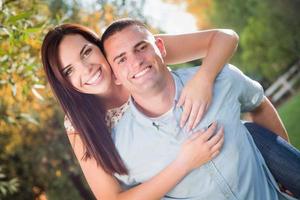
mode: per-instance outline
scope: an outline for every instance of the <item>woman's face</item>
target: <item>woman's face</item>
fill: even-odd
[[[111,69],[109,65],[101,51],[96,45],[86,40],[85,38],[78,34],[72,35],[66,35],[62,40],[59,46],[59,58],[61,62],[62,66],[61,70],[63,74],[77,90],[83,93],[93,94],[104,95],[110,90],[112,84]]]

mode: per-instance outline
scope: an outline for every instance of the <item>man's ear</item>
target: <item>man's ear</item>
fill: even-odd
[[[155,38],[155,43],[158,48],[159,49],[162,56],[162,57],[166,57],[166,53],[167,55],[164,43],[162,39],[160,38]]]

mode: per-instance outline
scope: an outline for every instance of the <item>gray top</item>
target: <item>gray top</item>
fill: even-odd
[[[225,136],[224,144],[220,154],[211,161],[192,171],[165,196],[164,199],[188,199],[221,200],[225,199],[254,200],[263,200],[294,199],[280,192],[260,153],[256,147],[250,135],[240,119],[240,115],[241,111],[248,111],[253,109],[259,105],[263,98],[263,90],[260,84],[252,80],[247,77],[235,67],[227,64],[217,77],[215,83],[212,103],[207,113],[195,130],[205,128],[211,123],[215,121],[224,126]],[[121,156],[129,170],[129,175],[115,175],[124,186],[129,188],[148,180],[157,174],[176,158],[181,144],[191,133],[188,133],[179,127],[179,120],[183,109],[174,107],[160,117],[154,118],[149,118],[139,111],[131,100],[130,105],[123,116],[113,129],[112,137]],[[188,69],[182,69],[172,72],[173,77],[175,81],[176,91],[174,102],[174,106],[184,85],[194,74],[199,68],[190,68]]]

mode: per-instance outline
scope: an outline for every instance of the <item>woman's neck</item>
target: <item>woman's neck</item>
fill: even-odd
[[[102,96],[101,98],[105,108],[108,110],[114,108],[119,107],[125,103],[128,99],[130,94],[129,93],[122,85],[113,85],[109,91],[107,95],[106,93],[105,97]]]

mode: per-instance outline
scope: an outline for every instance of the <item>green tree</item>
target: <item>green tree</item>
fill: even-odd
[[[254,76],[258,79],[272,82],[290,66],[295,60],[299,59],[300,43],[300,14],[298,11],[300,8],[300,1],[296,0],[288,0],[284,1],[278,0],[229,0],[225,1],[221,0],[190,0],[186,1],[180,0],[167,0],[165,1],[176,3],[187,3],[187,11],[191,12],[197,19],[199,28],[231,28],[238,32],[240,38],[240,42],[238,50],[232,61],[235,64],[248,74]]]
[[[100,34],[102,29],[117,17],[125,16],[142,17],[141,10],[143,6],[143,1],[134,5],[134,1],[116,0],[98,0],[92,8],[85,7],[83,1],[70,1],[52,0],[48,1],[32,0],[8,0],[0,1],[0,111],[0,165],[6,170],[0,171],[0,199],[38,199],[44,197],[51,199],[94,199],[87,186],[77,162],[73,155],[63,128],[63,114],[48,85],[43,72],[39,52],[44,35],[51,28],[59,24],[67,22],[83,24],[93,29]],[[64,194],[68,191],[68,195]]]
[[[223,1],[219,0],[215,0],[211,12],[211,20],[216,27],[229,27],[235,29],[239,34],[241,39],[239,51],[236,57],[235,62],[243,69],[247,72],[253,74],[257,74],[262,78],[264,78],[271,82],[275,80],[280,74],[284,72],[289,65],[297,59],[299,59],[299,54],[297,53],[300,49],[299,44],[300,40],[299,36],[300,20],[300,15],[298,11],[300,7],[300,2],[295,0],[282,1],[278,0],[271,1],[271,0],[262,1],[256,0],[248,0],[244,1],[238,0]]]

